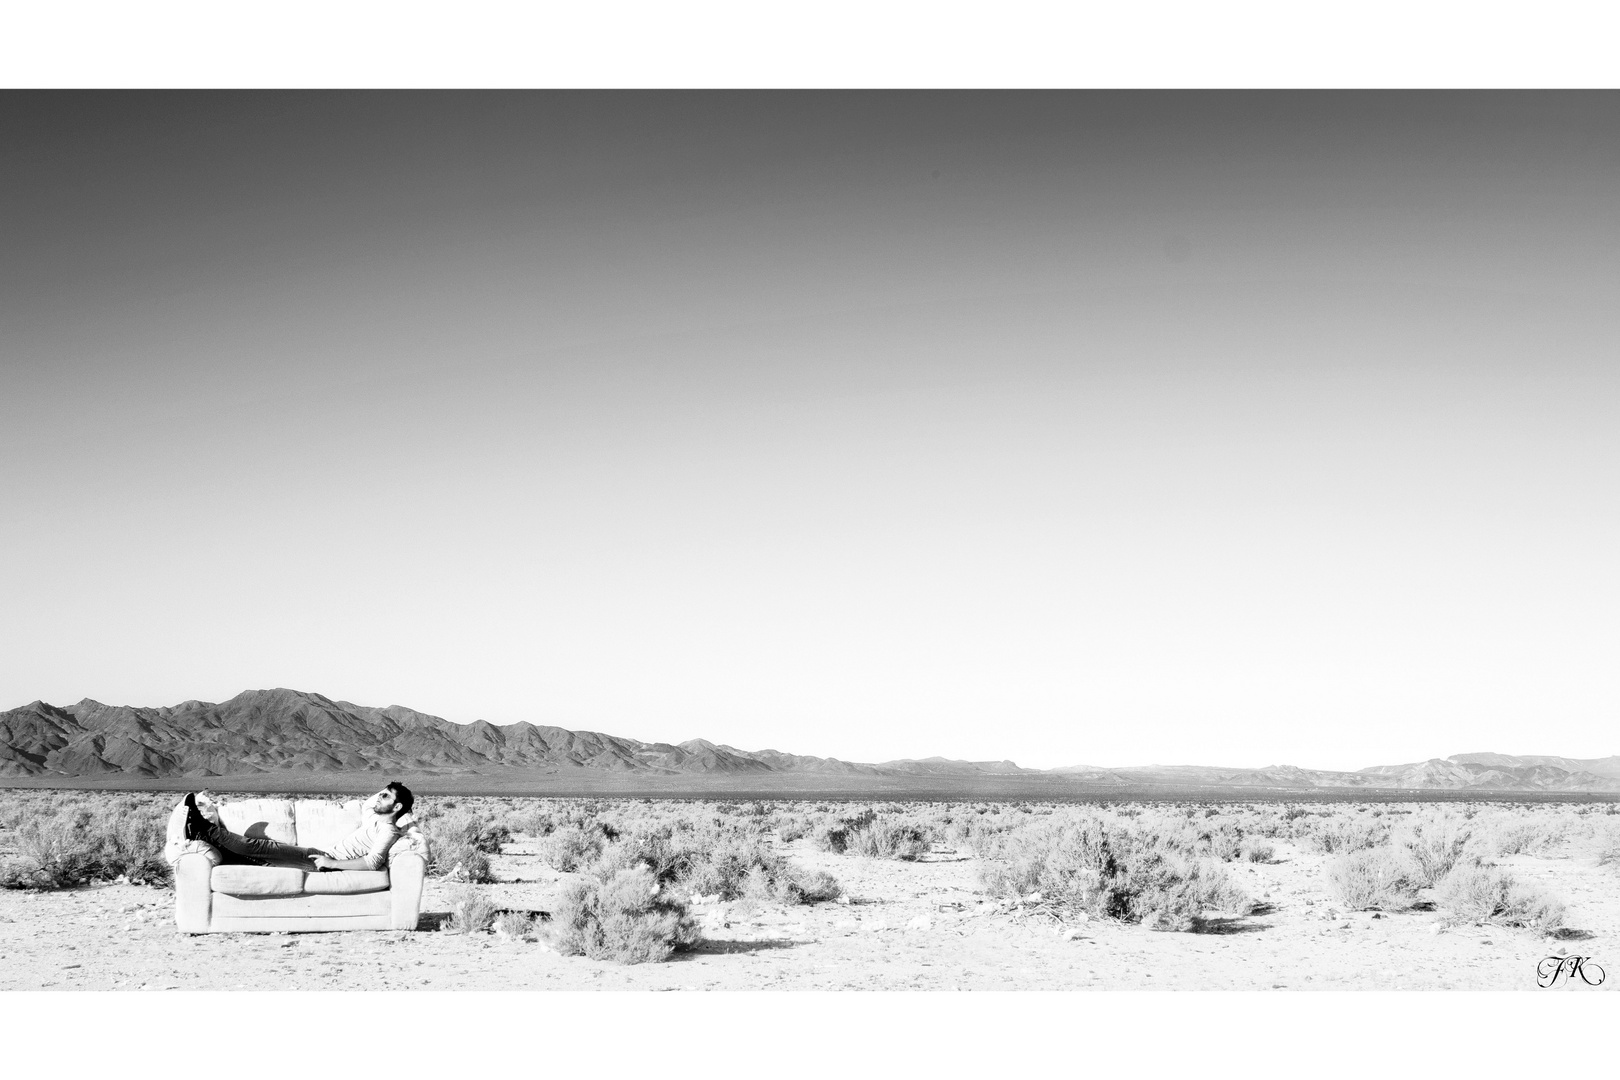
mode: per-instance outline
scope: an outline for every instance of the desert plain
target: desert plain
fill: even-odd
[[[1609,990],[1620,984],[1620,806],[1611,801],[1128,803],[422,797],[418,814],[434,848],[417,931],[180,935],[160,850],[173,794],[34,790],[0,793],[0,990],[1082,990]]]

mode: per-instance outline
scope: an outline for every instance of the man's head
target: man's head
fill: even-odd
[[[367,801],[367,807],[375,813],[396,820],[405,814],[410,812],[414,804],[414,796],[408,788],[401,783],[390,781]]]

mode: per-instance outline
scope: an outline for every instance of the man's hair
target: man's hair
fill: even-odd
[[[385,786],[386,790],[391,790],[395,796],[398,809],[396,818],[412,811],[414,803],[414,797],[410,789],[400,782],[390,781]]]

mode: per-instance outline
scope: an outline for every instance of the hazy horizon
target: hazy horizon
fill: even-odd
[[[1619,477],[1620,114],[1614,93],[4,93],[0,122],[6,244],[0,250],[1,701],[165,705],[284,685],[366,705],[401,704],[459,722],[531,723],[868,761],[936,755],[1037,767],[1161,762],[1354,769],[1473,752],[1608,757],[1620,699],[1616,481]]]

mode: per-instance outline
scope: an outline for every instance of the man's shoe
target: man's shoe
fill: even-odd
[[[187,814],[184,832],[185,839],[189,841],[198,838],[200,833],[205,830],[209,823],[198,807],[198,793],[188,793],[182,801],[187,808]]]

